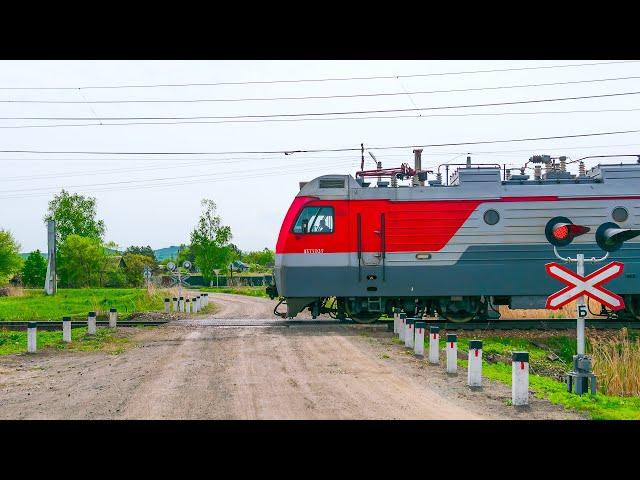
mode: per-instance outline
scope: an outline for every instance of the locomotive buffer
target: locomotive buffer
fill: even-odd
[[[587,276],[584,273],[584,262],[597,263],[602,262],[608,258],[610,253],[619,249],[625,241],[640,235],[640,230],[622,229],[616,224],[610,222],[602,224],[596,232],[596,244],[607,253],[603,257],[586,259],[580,252],[575,258],[560,256],[556,247],[569,245],[575,237],[588,233],[591,229],[585,226],[575,225],[567,217],[554,217],[546,225],[545,236],[553,246],[555,257],[567,263],[576,263],[576,274],[555,262],[547,263],[545,267],[548,274],[566,284],[565,288],[548,297],[546,307],[550,309],[558,309],[576,299],[577,339],[577,354],[573,358],[573,370],[567,374],[567,391],[581,395],[587,392],[590,384],[592,395],[595,395],[597,387],[596,377],[592,372],[592,358],[585,354],[585,319],[588,313],[585,296],[592,298],[614,311],[625,309],[624,299],[612,292],[603,288],[602,284],[622,274],[624,266],[622,262],[615,261],[608,264]]]

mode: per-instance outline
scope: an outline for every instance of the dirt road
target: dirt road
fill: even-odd
[[[481,391],[470,391],[465,385],[465,375],[447,376],[442,367],[432,366],[408,353],[404,347],[392,342],[392,336],[384,328],[364,326],[226,327],[203,325],[217,318],[272,318],[273,302],[264,299],[221,294],[212,296],[218,312],[206,321],[179,321],[154,329],[121,329],[132,338],[133,346],[121,354],[43,351],[36,354],[0,357],[0,418],[109,419],[412,419],[551,418],[581,418],[547,402],[534,399],[528,408],[514,408],[504,404],[511,394],[508,387],[487,381]]]

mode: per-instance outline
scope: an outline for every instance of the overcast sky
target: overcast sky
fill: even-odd
[[[402,115],[406,117],[268,122],[132,125],[99,125],[98,117],[197,117],[313,113],[421,108],[623,93],[640,91],[640,79],[507,89],[351,98],[225,102],[91,104],[86,101],[226,99],[344,95],[462,89],[640,76],[640,62],[562,68],[366,80],[146,88],[16,89],[12,87],[80,87],[264,81],[407,75],[591,63],[598,61],[73,61],[0,61],[0,117],[71,117],[79,120],[0,120],[0,150],[123,152],[225,152],[339,148],[358,148],[362,141],[387,168],[413,159],[412,149],[375,150],[375,146],[434,144],[553,136],[640,129],[640,95],[483,107],[359,115],[363,116]],[[98,217],[106,221],[106,238],[122,247],[150,244],[154,249],[187,242],[198,217],[202,197],[216,201],[224,223],[231,226],[234,241],[242,250],[274,248],[282,219],[298,188],[298,182],[331,173],[355,173],[360,164],[360,152],[298,154],[162,155],[0,153],[0,228],[10,230],[21,245],[21,251],[46,250],[46,228],[42,220],[53,194],[63,188],[97,198]],[[547,153],[578,158],[586,155],[640,153],[640,133],[472,146],[427,147],[423,153],[423,166],[435,166],[471,151],[473,161],[507,163],[520,167],[532,154]],[[472,113],[561,112],[580,110],[635,110],[639,111],[560,113],[539,113],[535,115],[464,116]],[[16,100],[81,102],[60,104],[20,103]],[[5,128],[32,125],[50,125],[38,128]],[[370,157],[365,165],[375,167]]]

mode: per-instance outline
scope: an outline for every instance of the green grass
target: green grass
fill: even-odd
[[[640,420],[640,397],[621,397],[604,395],[599,393],[594,397],[588,394],[580,396],[567,392],[565,383],[549,377],[559,372],[564,372],[570,369],[570,364],[575,353],[575,340],[568,337],[559,336],[546,338],[539,342],[533,339],[537,343],[542,343],[550,349],[546,350],[533,345],[529,339],[521,338],[513,338],[491,337],[483,338],[483,356],[493,353],[499,355],[510,357],[511,351],[527,351],[530,355],[530,389],[537,397],[579,412],[588,413],[592,419],[611,420]],[[489,379],[498,381],[511,386],[511,365],[499,362],[491,363],[484,361],[483,366],[483,376]],[[463,351],[468,351],[469,338],[458,338],[458,348]],[[552,362],[545,357],[551,350],[560,357],[560,361]],[[458,360],[461,367],[467,368],[467,360]],[[553,365],[552,369],[549,364]]]
[[[78,351],[105,351],[114,354],[122,353],[126,348],[129,343],[129,338],[118,336],[115,329],[98,328],[95,336],[90,336],[86,334],[87,328],[74,328],[72,331],[72,342],[66,343],[62,341],[62,331],[48,331],[40,330],[37,334],[37,349],[54,348],[59,350]],[[0,332],[0,355],[7,355],[19,353],[25,353],[27,349],[27,331],[11,331],[2,329]]]
[[[220,293],[236,294],[249,296],[256,297],[269,298],[266,292],[266,286],[241,286],[237,287],[200,287],[200,291]]]
[[[61,320],[63,316],[70,316],[74,319],[85,319],[89,311],[97,311],[99,317],[104,317],[110,308],[117,308],[119,319],[125,319],[135,312],[158,310],[163,310],[163,301],[164,295],[162,291],[149,295],[145,289],[130,288],[126,289],[94,288],[86,289],[59,289],[57,294],[49,297],[39,290],[25,290],[25,296],[0,297],[0,321],[17,320]]]

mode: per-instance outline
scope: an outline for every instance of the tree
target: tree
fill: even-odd
[[[56,220],[57,241],[60,246],[64,243],[68,236],[75,235],[91,238],[101,241],[105,232],[105,226],[103,220],[96,220],[96,199],[93,197],[86,197],[82,195],[75,194],[71,194],[63,189],[60,194],[54,196],[53,200],[49,202],[48,212],[44,219],[46,222],[52,220]]]
[[[44,287],[47,268],[47,260],[42,256],[41,251],[37,250],[32,252],[31,252],[25,261],[22,270],[22,281],[25,286],[34,287]]]
[[[124,254],[134,254],[143,255],[148,257],[152,259],[155,265],[157,264],[157,260],[155,254],[153,250],[150,246],[130,246],[125,250]]]
[[[107,257],[105,250],[100,241],[94,238],[84,237],[74,234],[69,234],[59,248],[59,261],[58,272],[62,283],[68,286],[79,287],[95,286],[100,284],[103,273],[106,271]]]
[[[275,262],[275,251],[266,248],[261,251],[254,251],[246,252],[243,256],[243,261],[251,265],[255,269],[261,271],[267,270],[270,268],[272,268]]]
[[[144,283],[144,267],[148,266],[153,268],[155,261],[146,255],[129,253],[124,255],[125,269],[125,274],[128,285],[135,287],[141,287]]]
[[[215,202],[204,198],[201,202],[202,208],[202,212],[197,226],[191,234],[191,248],[195,257],[195,264],[200,268],[205,284],[211,282],[214,274],[213,269],[225,269],[233,255],[233,250],[229,243],[232,237],[231,230],[229,226],[222,225],[221,219],[217,214],[217,208]]]
[[[22,259],[19,254],[20,245],[15,240],[10,232],[5,230],[0,230],[0,284],[6,283],[11,277],[21,269],[22,263]]]

